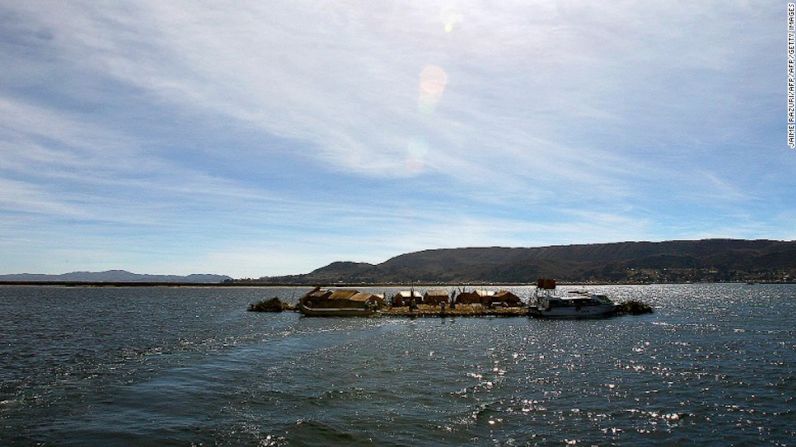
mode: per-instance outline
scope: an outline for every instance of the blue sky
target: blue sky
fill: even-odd
[[[507,2],[459,1],[423,2],[191,2],[145,0],[134,2],[2,2],[0,15],[0,273],[122,269],[145,273],[219,273],[247,277],[305,272],[335,260],[380,262],[401,253],[429,248],[473,246],[515,246],[718,237],[796,239],[796,151],[787,148],[785,129],[785,3],[775,2]]]

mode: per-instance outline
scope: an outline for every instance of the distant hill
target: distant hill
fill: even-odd
[[[379,283],[533,283],[539,277],[550,277],[572,282],[675,282],[698,281],[779,281],[796,279],[796,241],[710,239],[655,242],[627,242],[522,248],[497,247],[438,249],[403,254],[376,265],[364,263],[336,262],[306,274],[298,275],[260,278],[257,282],[292,284]]]
[[[0,281],[41,282],[150,282],[155,283],[159,282],[170,283],[219,283],[227,280],[231,280],[230,276],[210,274],[193,274],[185,276],[171,275],[160,275],[138,274],[122,270],[111,270],[100,272],[74,272],[56,275],[38,274],[28,274],[30,273],[0,275]]]

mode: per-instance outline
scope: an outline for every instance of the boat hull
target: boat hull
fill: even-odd
[[[299,304],[298,308],[301,313],[306,316],[317,317],[369,317],[377,315],[378,311],[374,309],[364,308],[314,308]]]
[[[558,307],[547,309],[532,306],[529,310],[531,316],[540,318],[561,319],[589,319],[604,318],[612,316],[616,313],[616,305],[599,305],[595,306],[584,306],[578,307],[574,306]]]

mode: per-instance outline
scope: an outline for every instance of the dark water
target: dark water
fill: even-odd
[[[311,319],[292,314],[245,313],[247,303],[275,295],[287,298],[298,296],[303,289],[0,287],[0,445],[443,445],[670,445],[696,443],[706,445],[792,445],[796,429],[796,328],[796,285],[683,285],[679,286],[617,286],[596,288],[620,300],[637,298],[657,306],[655,315],[592,321],[542,321],[523,318],[391,319]]]

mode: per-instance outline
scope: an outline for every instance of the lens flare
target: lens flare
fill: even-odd
[[[449,7],[445,7],[441,12],[440,17],[446,33],[451,33],[457,26],[462,20],[462,16],[456,9]]]
[[[426,65],[420,73],[419,90],[419,97],[418,101],[420,110],[424,112],[432,112],[440,100],[444,92],[447,83],[448,77],[446,73],[441,67],[434,65]]]
[[[419,173],[425,169],[425,159],[429,149],[428,145],[424,139],[419,137],[411,138],[407,145],[407,157],[405,162],[407,171],[411,174],[415,174]]]

